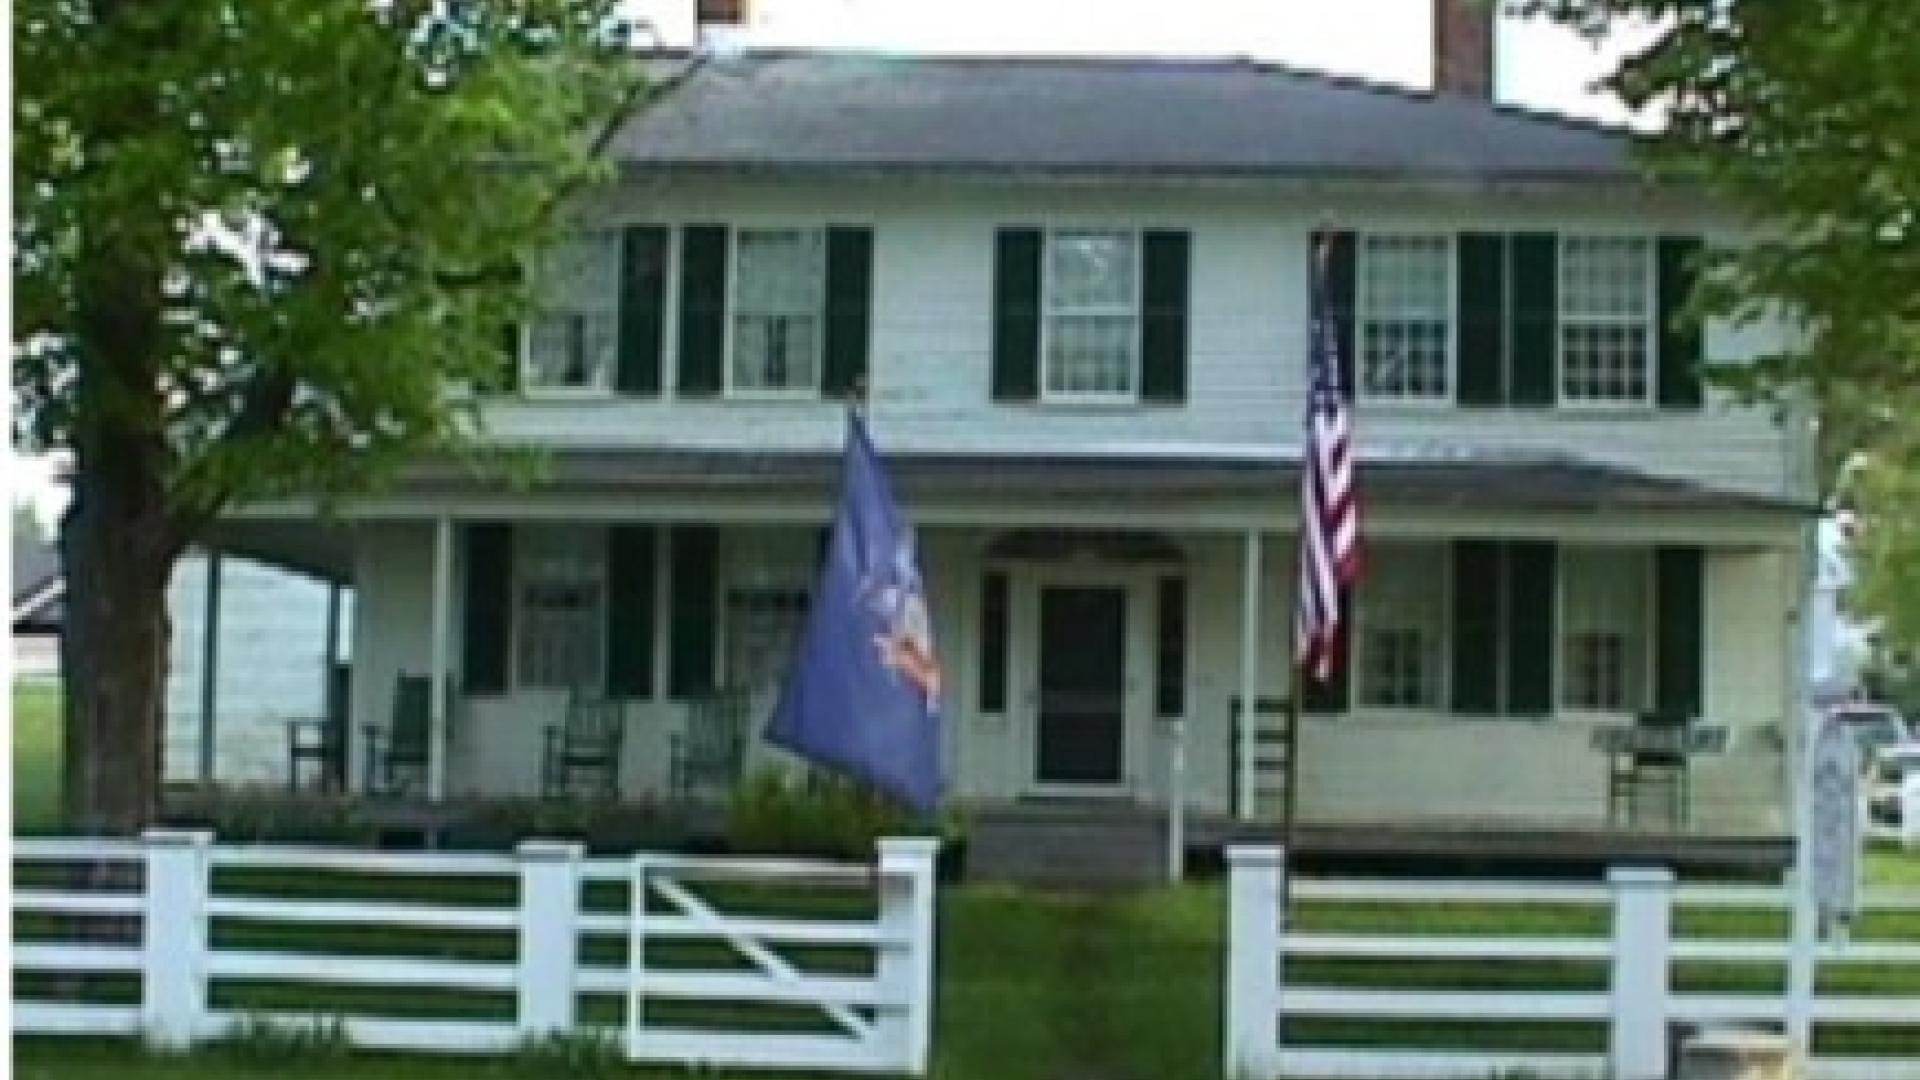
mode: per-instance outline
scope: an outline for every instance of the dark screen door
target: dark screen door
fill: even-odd
[[[1121,780],[1123,730],[1125,590],[1113,587],[1044,587],[1040,594],[1039,697],[1036,776],[1041,783],[1115,784]]]

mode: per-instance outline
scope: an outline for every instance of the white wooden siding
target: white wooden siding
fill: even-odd
[[[875,228],[871,398],[875,435],[890,449],[1111,451],[1211,447],[1270,450],[1296,445],[1303,384],[1308,234],[1317,224],[1405,230],[1625,229],[1703,231],[1723,242],[1735,234],[1690,217],[1633,202],[1505,201],[1500,207],[1440,197],[1369,206],[1338,195],[1311,203],[1251,189],[914,185],[828,187],[702,180],[697,188],[635,187],[606,195],[586,213],[595,220],[769,224],[866,223]],[[989,395],[994,228],[1007,224],[1186,228],[1192,232],[1189,402],[1183,406],[998,405]],[[1809,445],[1798,424],[1783,428],[1766,409],[1737,408],[1714,390],[1699,413],[1369,407],[1358,418],[1363,454],[1453,453],[1471,449],[1569,453],[1741,490],[1779,495],[1801,493]],[[679,401],[672,395],[674,332],[670,302],[664,398],[499,403],[488,410],[493,432],[503,440],[579,446],[668,445],[823,449],[837,446],[842,422],[837,404],[800,401]],[[1735,360],[1775,347],[1785,332],[1774,322],[1739,328],[1715,324],[1705,334],[1708,357]]]
[[[328,585],[311,576],[229,556],[221,561],[216,700],[215,776],[222,783],[280,782],[286,778],[286,719],[324,715]],[[201,553],[185,555],[176,570],[168,591],[170,635],[162,773],[167,782],[199,779],[209,560]],[[351,590],[342,591],[341,626],[351,626],[353,608]],[[342,660],[348,656],[343,628]]]

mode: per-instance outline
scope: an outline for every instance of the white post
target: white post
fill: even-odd
[[[1909,851],[1920,850],[1920,769],[1910,770],[1904,775],[1899,799],[1900,824],[1902,845]]]
[[[1284,848],[1267,845],[1236,845],[1228,847],[1228,921],[1224,1064],[1228,1080],[1267,1080],[1278,1075],[1280,1007],[1282,980],[1281,937],[1285,913],[1281,901],[1286,870]]]
[[[875,1022],[876,1034],[890,1072],[896,1070],[912,1076],[924,1076],[929,1070],[934,998],[935,901],[935,858],[940,840],[930,837],[885,837],[878,840],[879,929],[884,940],[877,955],[876,978],[885,1000],[906,1006],[880,1010]]]
[[[569,1032],[575,1025],[577,983],[582,844],[531,839],[517,846],[520,879],[517,1024],[522,1038],[533,1038]]]
[[[189,1049],[205,1023],[207,995],[207,948],[210,832],[198,831],[149,830],[143,834],[146,873],[141,1006],[142,1029],[149,1044],[164,1051]]]
[[[1257,787],[1256,761],[1258,712],[1261,563],[1261,533],[1256,529],[1248,529],[1244,536],[1244,544],[1239,673],[1239,730],[1236,811],[1240,820],[1252,820],[1256,815],[1255,799]]]
[[[451,519],[443,517],[436,519],[433,562],[431,635],[430,640],[430,718],[428,760],[428,798],[438,803],[445,797],[448,720],[448,686],[453,532]]]
[[[1666,1074],[1671,914],[1674,876],[1670,869],[1649,867],[1613,867],[1607,873],[1613,896],[1610,1056],[1611,1080],[1663,1080]]]
[[[1169,726],[1170,737],[1168,799],[1168,837],[1167,842],[1168,880],[1177,883],[1183,879],[1185,848],[1186,725],[1184,717],[1173,719]]]

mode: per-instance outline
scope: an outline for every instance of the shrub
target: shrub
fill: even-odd
[[[843,779],[816,774],[796,776],[776,768],[755,772],[735,789],[728,807],[726,837],[730,851],[749,854],[795,854],[858,859],[871,858],[877,837],[948,832],[940,823],[918,822],[911,813],[870,790]]]

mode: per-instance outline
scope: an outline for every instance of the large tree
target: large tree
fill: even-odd
[[[620,117],[643,100],[648,87],[611,0],[20,0],[15,7],[15,441],[25,449],[70,452],[72,500],[59,529],[67,583],[63,648],[66,810],[69,826],[123,832],[153,815],[166,645],[165,590],[178,557],[230,505],[293,492],[328,497],[376,485],[410,454],[472,445],[475,397],[502,378],[501,332],[524,306],[518,259],[548,238],[567,195],[602,175],[599,151]]]
[[[1820,408],[1822,489],[1862,510],[1861,597],[1895,637],[1920,645],[1920,339],[1920,45],[1914,40],[1912,0],[1533,0],[1520,5],[1597,33],[1630,21],[1653,29],[1651,44],[1625,59],[1609,81],[1628,103],[1664,113],[1665,126],[1652,145],[1655,168],[1701,183],[1761,224],[1752,245],[1719,261],[1697,300],[1698,312],[1743,317],[1769,310],[1793,312],[1803,332],[1795,347],[1727,378],[1758,396],[1810,395]]]

